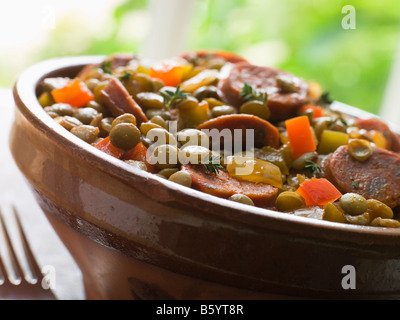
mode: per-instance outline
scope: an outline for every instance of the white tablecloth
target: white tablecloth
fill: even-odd
[[[9,134],[14,116],[14,103],[11,90],[3,89],[0,88],[0,105],[1,111],[0,126],[0,206],[4,215],[12,217],[10,207],[14,203],[21,215],[21,219],[31,245],[33,251],[38,261],[41,266],[50,266],[54,267],[55,273],[55,287],[54,292],[58,299],[65,300],[80,300],[85,299],[81,273],[67,250],[59,239],[36,202],[23,176],[18,169],[13,160],[9,148]]]

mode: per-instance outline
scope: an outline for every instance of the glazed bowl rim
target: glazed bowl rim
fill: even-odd
[[[219,209],[228,209],[229,213],[226,217],[230,218],[234,221],[256,227],[263,227],[267,229],[283,229],[287,232],[301,234],[309,230],[314,237],[328,237],[332,240],[338,240],[349,242],[369,240],[370,243],[396,239],[400,243],[400,230],[393,228],[384,228],[335,223],[256,207],[249,206],[207,194],[200,191],[185,187],[152,174],[132,167],[122,161],[111,156],[93,147],[66,130],[52,119],[43,109],[37,98],[37,91],[40,81],[50,74],[71,68],[76,68],[101,62],[105,57],[104,55],[89,55],[85,56],[71,56],[48,59],[32,65],[20,74],[12,89],[16,106],[29,121],[38,129],[46,133],[49,138],[56,139],[71,148],[71,152],[77,153],[84,158],[96,165],[96,169],[107,169],[109,173],[124,180],[132,178],[141,180],[145,183],[150,181],[157,184],[161,184],[174,197],[189,204],[193,201],[207,202],[215,206],[214,215],[219,215]],[[332,105],[333,109],[361,118],[379,117],[360,109],[335,101]],[[394,131],[399,133],[400,129],[393,124],[389,124]],[[373,235],[373,240],[369,237]]]

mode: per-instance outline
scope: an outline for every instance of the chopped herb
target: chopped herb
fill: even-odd
[[[132,75],[132,73],[128,71],[125,70],[123,74],[122,75],[121,74],[119,78],[121,81],[125,81],[129,80]]]
[[[353,184],[356,189],[359,189],[359,183],[356,179]]]
[[[317,164],[314,162],[310,160],[306,160],[306,163],[308,163],[305,167],[305,169],[309,169],[313,174],[318,174],[322,172],[321,167]]]
[[[343,119],[343,115],[342,117],[341,115],[339,119],[342,124],[347,127],[348,125],[348,124],[344,118]]]
[[[169,90],[162,91],[161,94],[164,100],[164,107],[167,109],[169,109],[172,105],[185,99],[189,96],[189,93],[187,93],[183,92],[180,88],[180,86],[178,86],[175,91],[176,92]]]
[[[202,59],[205,59],[203,60],[207,61],[213,58],[214,56],[214,54],[207,54],[203,56]]]
[[[217,156],[213,158],[211,157],[208,159],[206,159],[207,163],[203,163],[203,165],[207,171],[213,174],[218,174],[219,172],[219,170],[223,170],[224,169],[222,165],[220,164],[221,156]]]
[[[102,62],[101,66],[99,67],[106,73],[111,74],[112,72],[112,62],[113,61],[110,60]]]
[[[268,94],[265,92],[258,92],[249,85],[250,84],[244,83],[244,85],[241,92],[240,93],[240,97],[244,98],[245,101],[256,100],[263,102],[265,104],[267,103],[268,99]]]
[[[329,105],[333,103],[333,101],[330,96],[330,93],[328,92],[324,92],[319,99],[318,102],[319,103],[323,105]]]

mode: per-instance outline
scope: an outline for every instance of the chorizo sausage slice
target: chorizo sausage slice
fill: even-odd
[[[374,130],[382,133],[385,138],[386,138],[387,144],[387,149],[391,150],[395,152],[400,152],[400,139],[399,135],[398,135],[392,131],[386,123],[379,119],[373,118],[369,119],[357,119],[355,122],[358,127],[362,129],[369,130]]]
[[[305,81],[289,73],[274,68],[254,65],[246,62],[242,62],[236,64],[232,67],[228,76],[220,80],[218,85],[224,102],[239,108],[245,101],[240,95],[245,83],[246,83],[254,89],[260,92],[266,92],[268,95],[268,106],[271,111],[271,116],[270,121],[275,122],[285,120],[296,115],[296,112],[299,107],[307,103],[308,99],[308,83]],[[282,84],[283,81],[291,86],[293,90],[287,90]]]
[[[205,59],[205,58],[209,59],[214,58],[221,58],[228,62],[232,63],[247,62],[247,60],[233,53],[221,50],[202,50],[200,51],[193,51],[187,52],[181,55],[181,57],[189,61],[194,60],[201,58]]]
[[[104,62],[105,63],[110,62],[110,71],[114,71],[118,68],[127,66],[131,61],[139,58],[135,55],[131,54],[125,54],[119,53],[121,54],[116,54],[107,58]],[[83,67],[81,71],[78,73],[77,77],[80,79],[85,81],[89,78],[93,68],[97,68],[101,67],[102,64],[98,63],[100,64],[90,64]]]
[[[376,147],[373,148],[373,153],[369,159],[364,162],[357,161],[348,153],[348,146],[342,146],[324,160],[322,164],[322,169],[326,178],[336,185],[342,193],[349,193],[354,192],[362,195],[368,199],[375,199],[380,201],[392,208],[400,205],[400,156],[397,154],[388,150]]]
[[[113,71],[118,68],[127,66],[131,61],[139,58],[135,55],[133,54],[129,54],[120,53],[110,56],[106,61],[111,61],[111,68]]]
[[[231,176],[227,173],[221,170],[220,170],[218,174],[214,174],[207,172],[203,165],[194,165],[188,164],[182,166],[182,170],[189,173],[192,179],[192,187],[197,190],[219,197],[226,199],[235,194],[242,194],[247,196],[252,199],[256,206],[264,207],[265,208],[274,206],[276,198],[278,194],[278,189],[270,185],[261,183],[254,183],[240,180]]]
[[[243,147],[246,143],[246,129],[254,130],[254,146],[257,147],[270,146],[278,149],[280,144],[279,135],[279,130],[269,122],[253,115],[243,114],[234,114],[232,115],[228,115],[217,117],[200,124],[196,129],[201,130],[207,129],[208,130],[217,129],[221,134],[224,129],[229,129],[232,139],[232,144],[235,136],[235,130],[241,130]],[[222,147],[223,141],[217,141]],[[213,140],[213,136],[211,131],[211,140]]]
[[[110,111],[114,117],[116,117],[125,113],[132,113],[136,118],[138,126],[143,122],[147,122],[148,121],[147,117],[141,108],[130,95],[121,82],[117,78],[113,77],[109,79],[109,83],[106,86],[101,92],[100,96],[103,102]]]

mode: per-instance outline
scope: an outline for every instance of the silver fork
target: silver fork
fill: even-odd
[[[12,242],[8,228],[2,211],[0,209],[0,222],[9,258],[10,264],[16,277],[13,279],[9,274],[1,256],[0,257],[0,299],[17,300],[55,300],[56,298],[54,294],[50,288],[45,288],[42,283],[44,278],[40,268],[34,256],[29,244],[16,208],[13,205],[12,209],[23,250],[32,279],[28,279],[26,272],[24,272],[22,265],[17,256],[15,246]]]

